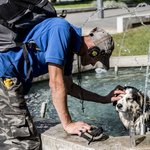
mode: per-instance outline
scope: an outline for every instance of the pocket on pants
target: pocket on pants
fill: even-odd
[[[5,131],[8,133],[6,133],[8,138],[26,137],[30,136],[30,132],[28,123],[27,118],[26,116],[22,115],[9,115],[8,113],[4,113],[5,117],[5,124],[4,122]],[[14,113],[13,111],[12,114]],[[9,113],[11,113],[10,111]]]

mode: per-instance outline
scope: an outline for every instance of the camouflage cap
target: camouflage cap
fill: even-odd
[[[105,55],[103,55],[103,59],[101,63],[103,64],[104,69],[108,70],[109,68],[109,59],[111,55],[113,50],[114,50],[114,44],[112,36],[107,32],[104,30],[100,28],[97,27],[95,28],[91,31],[90,36],[93,42],[100,50],[105,51]]]

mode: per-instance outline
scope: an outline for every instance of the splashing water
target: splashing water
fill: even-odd
[[[122,6],[113,6],[109,5],[111,6],[105,6],[101,8],[100,8],[90,15],[84,22],[81,26],[81,29],[93,16],[99,12],[108,8],[122,8],[123,9],[124,8],[128,10],[130,13],[130,9],[129,11],[128,7],[124,6],[120,7]]]
[[[143,123],[144,123],[145,117],[145,110],[146,100],[147,90],[147,86],[149,74],[148,71],[149,73],[149,61],[150,57],[149,59],[150,55],[150,42],[149,44],[148,57],[147,65],[146,72],[145,86],[144,98],[143,109],[143,117],[144,115],[143,119]]]
[[[149,7],[150,7],[148,4],[144,3],[141,3],[137,5],[132,12],[128,9],[128,10],[131,14],[131,15],[128,20],[126,25],[122,40],[120,47],[118,58],[117,65],[116,63],[117,67],[119,64],[119,60],[121,55],[121,51],[123,47],[123,44],[126,33],[129,25],[129,23],[133,16],[135,16],[139,19],[141,24],[145,27],[148,32],[150,32],[150,31],[146,25],[145,25],[141,19],[142,18],[138,16],[137,9],[140,7],[144,7],[142,6]],[[136,60],[135,60],[136,62],[138,61]]]

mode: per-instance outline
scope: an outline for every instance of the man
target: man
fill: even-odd
[[[17,149],[39,149],[40,143],[37,131],[33,124],[32,120],[24,99],[23,95],[28,93],[32,85],[32,78],[49,72],[49,84],[52,94],[53,102],[65,131],[71,134],[77,134],[81,137],[81,128],[84,133],[91,128],[91,126],[81,121],[73,123],[69,114],[67,106],[67,94],[80,98],[81,90],[83,95],[82,99],[102,103],[109,103],[120,99],[119,97],[115,97],[115,94],[125,94],[122,86],[118,86],[106,96],[101,96],[95,93],[82,89],[77,85],[73,83],[71,74],[72,70],[73,57],[75,53],[81,57],[81,64],[84,66],[90,64],[94,65],[98,61],[102,62],[105,68],[109,70],[109,58],[113,50],[113,41],[110,35],[102,29],[96,28],[92,31],[90,35],[82,37],[81,34],[81,28],[74,27],[65,20],[57,17],[47,19],[37,25],[32,29],[26,33],[23,39],[23,42],[35,41],[41,51],[38,51],[34,49],[28,48],[28,53],[31,66],[31,72],[30,76],[26,81],[27,71],[27,66],[23,56],[23,50],[20,48],[16,48],[4,53],[0,53],[0,113],[0,131],[5,137],[1,138],[1,147],[9,149],[13,147]]]

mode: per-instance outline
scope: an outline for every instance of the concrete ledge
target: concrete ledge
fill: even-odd
[[[111,68],[115,67],[116,64],[118,64],[118,67],[136,67],[147,66],[148,56],[146,55],[139,56],[141,55],[137,56],[125,56],[118,58],[119,57],[111,57],[110,60],[110,66]],[[119,62],[118,60],[119,59]]]
[[[147,61],[148,57],[147,55],[144,55],[140,56],[123,56],[119,58],[117,57],[111,57],[110,60],[110,68],[114,68],[117,63],[118,65],[118,67],[136,67],[147,66]],[[81,66],[81,68],[82,72],[90,70],[97,68],[102,68],[102,64],[99,62],[97,62],[94,66],[90,65],[84,66],[86,67]],[[49,77],[48,73],[46,74],[45,74],[36,78],[33,79],[33,82],[37,82],[49,79]],[[73,63],[73,68],[72,72],[73,74],[78,73],[77,59],[75,58],[74,62]]]
[[[124,31],[125,31],[126,27],[128,22],[129,21],[129,26],[128,24],[128,28],[132,28],[134,25],[139,24],[141,23],[139,19],[140,18],[137,18],[140,17],[143,22],[146,23],[150,23],[150,13],[146,13],[148,14],[144,14],[138,15],[138,17],[134,16],[134,18],[133,16],[130,20],[130,22],[129,19],[131,16],[132,15],[125,16],[117,17],[117,32],[120,33]]]
[[[67,13],[72,13],[83,12],[92,11],[96,11],[97,10],[97,6],[93,6],[89,7],[85,7],[71,8],[66,8],[62,9],[64,8],[56,9],[56,11],[59,15],[62,11],[63,10],[67,10]],[[128,6],[126,7],[135,7],[138,5],[136,4],[127,4],[129,3],[125,4]],[[112,9],[118,9],[118,7],[114,7],[110,8],[105,8],[105,10]],[[145,7],[144,5],[143,7]]]
[[[83,12],[94,11],[98,9],[95,7],[83,7],[81,8],[66,8],[62,9],[64,8],[58,9],[56,9],[57,14],[61,14],[62,12],[62,10],[67,10],[67,13],[74,13]]]
[[[42,145],[42,150],[129,150],[133,149],[140,150],[150,150],[150,145],[147,145],[146,142],[146,136],[136,136],[136,146],[135,148],[131,148],[130,145],[130,137],[128,136],[115,137],[104,135],[100,141],[98,141],[92,142],[89,146],[87,140],[76,135],[70,135],[66,133],[63,129],[61,124],[54,123],[52,120],[52,122],[49,120],[39,118],[39,119],[34,120],[34,122],[39,132],[39,129],[42,129],[41,135]]]

